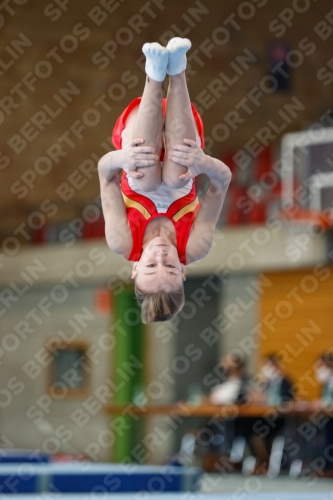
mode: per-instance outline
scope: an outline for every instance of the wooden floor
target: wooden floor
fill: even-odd
[[[316,478],[312,477],[297,479],[291,479],[287,477],[281,476],[275,479],[269,479],[263,476],[253,476],[246,478],[237,474],[229,474],[223,477],[218,474],[204,474],[200,492],[208,494],[223,493],[227,496],[220,496],[221,499],[240,500],[265,499],[269,500],[274,497],[268,496],[264,496],[268,493],[275,493],[274,499],[289,500],[308,500],[308,498],[315,500],[333,500],[333,479]]]

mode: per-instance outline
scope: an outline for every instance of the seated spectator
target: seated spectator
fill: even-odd
[[[277,354],[272,354],[265,357],[265,361],[261,369],[261,373],[265,381],[262,402],[271,406],[276,406],[282,403],[293,399],[293,393],[292,384],[288,377],[284,374]]]
[[[327,351],[321,355],[318,360],[315,371],[318,382],[322,385],[321,390],[321,396],[320,400],[316,402],[315,406],[318,407],[323,406],[325,407],[333,405],[333,351]],[[323,446],[322,455],[325,459],[325,463],[326,475],[330,477],[333,476],[333,456],[332,452],[333,438],[333,420],[331,417],[322,429]]]
[[[249,392],[249,397],[252,402],[257,402],[271,406],[277,406],[285,402],[293,400],[293,389],[292,382],[284,373],[277,352],[264,357],[263,364],[258,377],[260,390],[260,396],[258,390],[256,396]],[[281,435],[287,437],[289,432],[287,428],[287,422],[285,418],[276,415],[267,420],[263,419],[255,419],[252,429],[253,433],[262,439],[265,446],[267,455],[270,456],[273,441],[276,436]],[[263,427],[264,432],[260,432]]]
[[[333,404],[333,352],[327,351],[320,356],[317,363],[315,373],[316,373],[316,377],[319,383],[322,384],[321,397],[319,401],[321,405],[328,406]]]
[[[217,405],[242,404],[246,402],[246,393],[247,379],[245,375],[245,360],[236,354],[231,353],[222,357],[219,365],[222,372],[221,383],[214,387],[207,399],[209,403]],[[210,435],[210,439],[205,448],[204,453],[204,462],[203,466],[206,471],[214,471],[214,463],[219,461],[221,457],[228,457],[233,440],[240,434],[239,418],[233,418],[229,419],[212,417],[206,424],[205,429],[201,429],[200,433]]]
[[[209,396],[209,402],[213,404],[241,404],[245,402],[247,380],[245,376],[245,360],[236,354],[231,353],[221,358],[220,367],[222,368],[224,377],[225,380],[220,384],[214,387]]]

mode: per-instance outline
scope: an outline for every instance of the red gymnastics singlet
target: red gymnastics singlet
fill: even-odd
[[[181,263],[186,265],[186,249],[187,243],[193,224],[195,217],[200,205],[197,196],[195,183],[194,179],[192,187],[188,193],[172,202],[165,212],[159,212],[154,202],[149,197],[135,191],[130,187],[126,173],[123,171],[121,182],[121,187],[130,228],[132,233],[133,245],[131,253],[127,260],[134,261],[139,260],[142,254],[142,247],[145,231],[148,223],[154,218],[161,216],[167,217],[173,224],[175,228],[178,254]],[[112,134],[112,141],[116,149],[122,149],[122,139],[121,134],[125,127],[127,118],[133,109],[139,105],[141,101],[141,96],[132,101],[118,118],[114,127]],[[192,112],[201,140],[201,148],[204,149],[204,129],[202,120],[195,106],[191,103]],[[164,117],[166,112],[166,98],[162,98],[162,111]],[[163,161],[164,155],[164,150],[161,151],[161,161]]]

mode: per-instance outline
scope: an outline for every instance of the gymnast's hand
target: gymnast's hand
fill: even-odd
[[[168,153],[168,158],[175,163],[187,167],[188,171],[178,177],[181,180],[188,181],[188,180],[197,176],[200,174],[205,172],[206,159],[206,155],[201,148],[197,145],[195,141],[188,139],[184,139],[183,141],[185,145],[178,144],[174,145]]]
[[[186,181],[203,173],[209,177],[211,182],[219,191],[222,187],[223,190],[227,189],[231,181],[232,176],[229,167],[219,160],[210,156],[205,154],[201,148],[197,145],[195,141],[188,139],[184,139],[183,142],[188,145],[174,145],[168,156],[172,161],[180,165],[187,167],[187,171],[179,176],[180,180]]]
[[[155,148],[147,146],[138,146],[144,143],[144,139],[138,138],[139,139],[134,139],[121,150],[121,161],[122,169],[126,171],[129,176],[135,179],[141,179],[144,175],[143,173],[136,170],[138,168],[155,166],[159,156],[155,154]]]

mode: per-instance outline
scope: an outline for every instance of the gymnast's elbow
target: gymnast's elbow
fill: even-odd
[[[104,177],[108,179],[113,176],[113,175],[117,169],[115,166],[114,155],[115,151],[111,151],[100,158],[97,165],[97,169],[100,175],[100,176]]]
[[[111,229],[105,231],[106,242],[110,250],[114,253],[121,256],[125,257],[130,254],[131,248],[131,242],[127,238],[122,236],[119,231]]]
[[[106,238],[106,242],[110,250],[115,254],[123,256],[123,246],[112,239],[108,238]]]
[[[213,234],[209,231],[203,231],[199,238],[196,238],[196,241],[191,243],[188,247],[186,252],[187,254],[187,262],[190,263],[201,260],[206,257],[209,253],[214,243]]]

